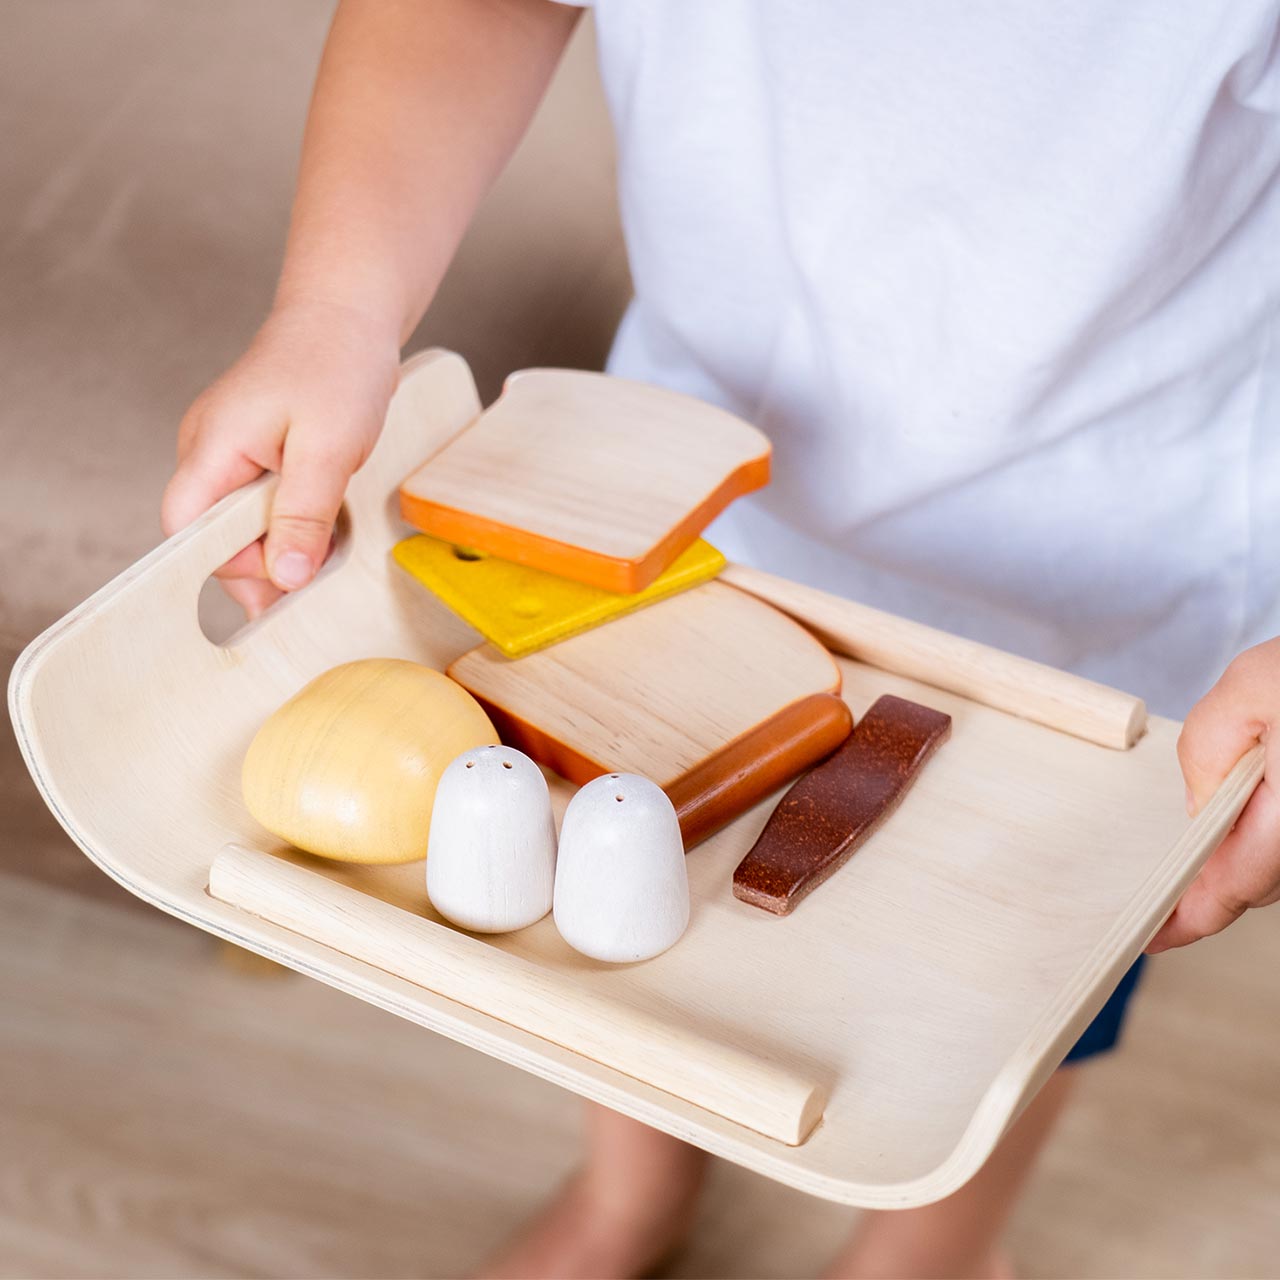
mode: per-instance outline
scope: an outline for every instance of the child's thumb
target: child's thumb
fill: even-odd
[[[310,582],[328,554],[334,524],[353,468],[333,456],[287,445],[279,484],[273,505],[265,546],[265,562],[271,581],[284,591],[296,590]]]

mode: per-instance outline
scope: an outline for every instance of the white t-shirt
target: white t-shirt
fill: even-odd
[[[1175,0],[601,0],[594,4],[603,76],[617,135],[622,210],[636,292],[610,358],[613,372],[690,392],[734,410],[767,431],[775,446],[774,482],[762,494],[735,504],[708,534],[731,556],[1141,693],[1157,711],[1182,714],[1237,650],[1280,631],[1280,20],[1276,3]]]

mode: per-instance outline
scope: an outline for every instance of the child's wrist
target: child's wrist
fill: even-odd
[[[398,361],[403,323],[394,307],[320,290],[282,289],[278,290],[264,328],[280,327],[287,330],[319,326],[359,332],[363,345],[373,348],[384,347],[390,358]]]

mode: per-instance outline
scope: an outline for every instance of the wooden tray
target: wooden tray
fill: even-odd
[[[346,928],[351,951],[373,937],[377,961],[416,975],[414,982],[209,896],[209,868],[228,842],[276,853],[240,803],[239,764],[253,732],[269,712],[324,668],[363,656],[402,656],[443,668],[478,638],[391,562],[390,548],[405,532],[395,513],[398,482],[475,418],[480,408],[469,372],[457,356],[428,352],[407,364],[381,443],[350,488],[341,548],[313,584],[219,647],[197,625],[196,598],[210,571],[264,530],[274,483],[269,477],[240,490],[108,585],[30,645],[13,670],[9,703],[25,759],[50,808],[89,857],[136,895],[203,928],[779,1180],[823,1197],[864,1206],[911,1206],[949,1194],[973,1174],[1136,957],[1243,805],[1261,773],[1260,751],[1250,752],[1194,823],[1186,820],[1174,747],[1177,725],[1157,718],[1128,751],[1144,722],[1138,702],[1071,677],[739,567],[726,576],[810,622],[841,657],[846,697],[857,715],[880,693],[898,693],[950,712],[955,730],[901,808],[862,852],[787,919],[776,919],[731,898],[731,872],[766,820],[765,803],[689,855],[693,920],[682,943],[650,963],[611,969],[571,953],[550,924],[486,941],[429,928],[420,867],[357,869],[300,858],[309,882],[340,894],[330,925]],[[759,1078],[767,1088],[811,1087],[822,1119],[794,1146],[729,1119],[733,1091]],[[431,982],[463,994],[486,982],[491,960],[529,996],[492,1016],[427,989]],[[456,939],[459,967],[446,974],[421,937]],[[698,1088],[672,1093],[671,1054],[686,1051]],[[231,854],[226,874],[253,874],[256,854]],[[634,1046],[657,1027],[653,1059]],[[581,1035],[584,1009],[608,1014]],[[500,981],[477,1004],[502,999]]]

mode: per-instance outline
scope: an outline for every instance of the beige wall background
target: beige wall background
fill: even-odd
[[[0,750],[0,1276],[414,1276],[464,1274],[574,1163],[578,1111],[569,1095],[302,978],[230,967],[207,939],[127,897],[72,848],[38,799],[6,731]],[[331,7],[327,0],[0,0],[0,653],[5,669],[30,637],[159,541],[157,510],[182,409],[242,349],[268,305],[278,262],[307,93]],[[1027,1276],[1270,1277],[1280,1272],[1280,907],[1152,967],[1123,1052],[1095,1067],[1011,1223],[1011,1248]],[[626,270],[613,203],[609,134],[585,29],[520,155],[483,210],[418,339],[463,351],[490,397],[508,370],[535,363],[598,365],[626,297]],[[853,1223],[853,1215],[723,1165],[717,1169],[692,1242],[665,1272],[675,1277],[815,1275]]]

